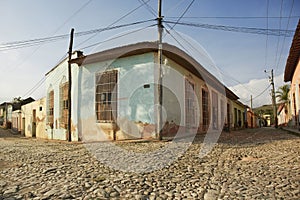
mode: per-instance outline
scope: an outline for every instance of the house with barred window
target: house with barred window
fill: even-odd
[[[245,120],[241,106],[236,95],[226,87],[193,58],[185,52],[177,47],[166,43],[163,44],[162,56],[163,66],[158,65],[158,44],[154,42],[143,42],[119,47],[88,55],[84,55],[78,51],[73,54],[70,62],[72,75],[71,86],[71,137],[72,141],[82,140],[87,141],[91,140],[96,141],[129,139],[136,138],[156,138],[159,130],[163,137],[173,137],[180,129],[185,135],[191,132],[204,133],[209,130],[222,131],[224,127],[231,129],[238,125],[242,126]],[[46,74],[46,133],[49,138],[65,140],[69,137],[67,131],[69,114],[68,95],[69,83],[67,58]],[[156,129],[161,126],[161,130]]]

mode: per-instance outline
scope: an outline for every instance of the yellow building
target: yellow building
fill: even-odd
[[[21,107],[22,119],[22,132],[24,132],[25,136],[28,137],[33,137],[49,139],[46,133],[45,127],[46,111],[46,105],[45,98],[41,98],[43,99],[40,99],[25,105]]]
[[[299,122],[300,124],[300,71],[300,64],[299,60],[300,52],[300,21],[299,19],[298,23],[289,53],[289,55],[286,64],[284,76],[284,81],[287,82],[291,82],[289,100],[290,98],[290,104],[289,122],[289,126],[300,129],[298,128],[300,128]]]

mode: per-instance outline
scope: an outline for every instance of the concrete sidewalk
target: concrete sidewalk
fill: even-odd
[[[290,133],[295,135],[300,136],[300,131],[298,129],[289,127],[281,127],[281,129],[289,132]]]

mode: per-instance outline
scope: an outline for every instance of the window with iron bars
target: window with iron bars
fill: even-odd
[[[118,71],[116,70],[112,70],[110,71],[106,71],[102,73],[96,74],[96,93],[95,106],[97,122],[114,122],[117,112],[117,90],[118,92],[117,85]]]
[[[218,118],[219,109],[218,102],[218,94],[216,92],[212,91],[212,128],[216,130],[218,129],[218,121],[219,123]]]
[[[202,117],[203,131],[207,131],[209,126],[209,95],[208,90],[204,89],[202,89]]]
[[[48,98],[47,105],[48,103],[47,109],[48,107],[47,112],[47,124],[52,128],[53,128],[54,120],[54,92],[52,89],[48,94]]]
[[[69,85],[67,81],[66,83],[62,83],[60,86],[60,127],[63,128],[67,129],[68,127],[68,112],[69,114],[68,107],[68,89]]]

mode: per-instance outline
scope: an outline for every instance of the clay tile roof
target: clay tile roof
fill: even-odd
[[[284,81],[287,82],[292,80],[297,64],[299,60],[300,52],[300,21],[299,19],[298,23],[290,49],[288,58],[286,63],[284,75]]]

